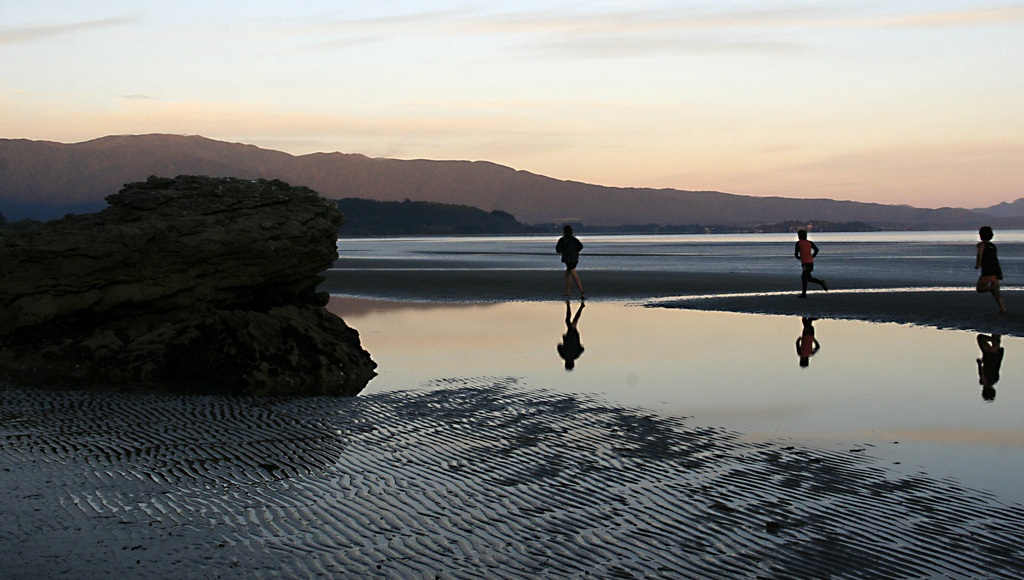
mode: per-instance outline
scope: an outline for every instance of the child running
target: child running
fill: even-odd
[[[565,289],[564,294],[567,298],[570,293],[570,280],[574,281],[580,293],[580,299],[584,300],[584,293],[581,281],[576,270],[578,264],[580,251],[583,249],[583,244],[573,235],[573,231],[571,225],[565,225],[563,229],[563,235],[558,241],[555,249],[557,254],[561,254],[561,261],[566,265],[565,276]]]
[[[798,240],[795,246],[795,258],[800,260],[802,265],[801,284],[802,282],[802,292],[799,298],[806,298],[808,282],[813,282],[821,286],[823,290],[827,291],[828,289],[825,281],[811,276],[814,266],[814,258],[819,252],[818,247],[812,242],[807,239],[807,231],[803,229],[797,230]]]
[[[977,252],[975,269],[981,269],[981,274],[978,280],[976,290],[980,293],[991,292],[999,308],[999,314],[1006,314],[1007,310],[1000,294],[1000,280],[1004,277],[999,263],[996,246],[991,241],[994,235],[992,228],[988,226],[984,226],[979,229],[979,236],[981,240],[977,245]]]

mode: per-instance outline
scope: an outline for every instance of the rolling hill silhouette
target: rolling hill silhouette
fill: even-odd
[[[28,217],[49,219],[69,212],[90,211],[104,207],[103,197],[119,190],[124,183],[142,180],[151,175],[172,176],[183,174],[280,179],[295,185],[305,185],[330,198],[357,197],[385,201],[415,200],[457,204],[507,212],[526,223],[577,221],[594,225],[654,224],[701,224],[748,225],[789,220],[858,221],[889,227],[972,227],[993,217],[958,208],[925,209],[908,206],[831,200],[749,196],[710,191],[611,187],[556,179],[484,161],[400,160],[339,153],[317,153],[296,156],[251,145],[219,141],[197,136],[155,134],[110,136],[73,144],[17,139],[0,139],[0,211],[10,219]]]

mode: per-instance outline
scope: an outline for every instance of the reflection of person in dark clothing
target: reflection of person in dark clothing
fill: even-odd
[[[575,360],[580,357],[585,348],[581,345],[578,327],[579,320],[583,309],[585,305],[581,302],[574,317],[570,318],[571,314],[571,307],[570,302],[566,300],[566,305],[565,322],[567,329],[562,338],[562,343],[557,345],[557,350],[560,356],[565,360],[565,370],[572,371],[575,365]]]
[[[584,297],[584,293],[581,281],[576,270],[578,264],[580,251],[583,249],[583,244],[573,235],[573,231],[571,225],[565,225],[563,229],[563,235],[558,241],[555,249],[557,254],[561,254],[561,261],[566,265],[565,276],[565,290],[564,294],[568,297],[570,292],[570,280],[574,281],[580,293],[581,301]]]
[[[977,253],[975,269],[981,269],[981,274],[978,280],[976,290],[980,293],[991,292],[999,308],[999,312],[1004,315],[1007,311],[1005,304],[1000,294],[1000,281],[1004,277],[999,263],[996,246],[991,241],[994,235],[992,228],[988,226],[984,226],[979,229],[979,236],[982,241],[977,244]]]
[[[802,317],[802,321],[803,327],[801,335],[796,341],[796,349],[799,359],[799,363],[800,367],[809,367],[809,358],[815,354],[820,350],[820,344],[815,337],[815,330],[813,326],[814,318]]]
[[[801,260],[802,270],[801,279],[802,289],[801,298],[806,298],[808,282],[813,282],[821,286],[824,291],[828,289],[825,281],[814,277],[811,274],[814,268],[814,259],[820,251],[814,243],[807,239],[807,231],[801,229],[797,231],[798,239],[795,246],[795,258]]]
[[[979,377],[979,382],[982,386],[982,398],[987,401],[994,400],[996,393],[994,385],[1000,378],[999,374],[1004,354],[1004,349],[1001,345],[1001,334],[995,334],[989,335],[977,334],[977,342],[982,354],[981,358],[976,359]]]

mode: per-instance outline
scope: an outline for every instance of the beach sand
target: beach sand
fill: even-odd
[[[855,450],[839,452],[743,441],[737,434],[607,403],[598,398],[522,387],[514,378],[442,379],[422,390],[377,393],[355,398],[266,399],[18,390],[0,390],[0,468],[4,477],[0,539],[5,547],[4,578],[70,577],[365,576],[397,577],[654,576],[952,576],[1019,577],[1024,561],[1020,532],[1024,523],[1021,507],[1002,504],[992,496],[923,475],[895,476]]]
[[[1024,336],[1024,291],[1015,286],[1003,291],[1010,314],[1000,317],[991,294],[979,294],[971,287],[939,287],[910,280],[891,280],[881,285],[851,279],[829,278],[830,292],[822,292],[812,285],[808,300],[798,300],[799,276],[735,273],[590,270],[580,272],[589,300],[634,300],[654,306],[771,314],[804,315],[820,318],[841,318],[883,322],[891,322]],[[557,300],[564,289],[561,272],[557,270],[489,270],[485,269],[439,270],[412,268],[413,262],[396,261],[412,269],[327,270],[321,290],[335,294],[393,300],[473,302],[492,302],[512,300]]]
[[[934,290],[904,289],[897,291],[881,289],[824,292],[809,292],[807,299],[800,299],[794,291],[781,293],[707,296],[653,301],[647,305],[672,308],[786,315],[901,323],[980,332],[1024,336],[1024,291],[1003,291],[1009,314],[1000,315],[991,294],[980,294],[972,290]]]
[[[319,289],[334,294],[403,300],[458,301],[546,300],[559,298],[564,289],[563,272],[559,270],[470,269],[452,270],[412,268],[390,269],[333,269],[323,273],[326,279]],[[792,276],[744,273],[592,270],[579,270],[589,299],[637,299],[725,293],[799,290],[799,272]],[[837,278],[828,280],[835,288],[854,288],[863,287],[859,280]],[[890,280],[883,287],[911,287],[928,285],[910,280]],[[413,262],[399,262],[412,267]]]

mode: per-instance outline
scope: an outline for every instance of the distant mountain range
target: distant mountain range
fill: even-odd
[[[1011,218],[1024,217],[1024,196],[1012,202],[1005,202],[985,208],[977,208],[975,211],[1001,218]]]
[[[908,206],[831,200],[749,196],[710,191],[611,187],[556,179],[484,161],[443,161],[372,158],[357,154],[319,153],[297,156],[249,145],[212,140],[201,136],[149,135],[110,136],[75,144],[17,139],[0,139],[0,210],[8,220],[24,218],[48,219],[68,213],[98,210],[105,205],[102,198],[119,190],[124,183],[142,180],[151,175],[197,174],[246,178],[278,178],[295,185],[306,185],[331,198],[357,197],[385,201],[425,201],[472,206],[490,212],[498,209],[525,223],[579,222],[597,226],[652,224],[708,224],[742,226],[789,221],[862,222],[880,227],[911,228],[976,227],[981,221],[999,225],[1024,224],[1024,211],[1016,212],[1022,201],[976,210],[956,208],[925,209]]]

